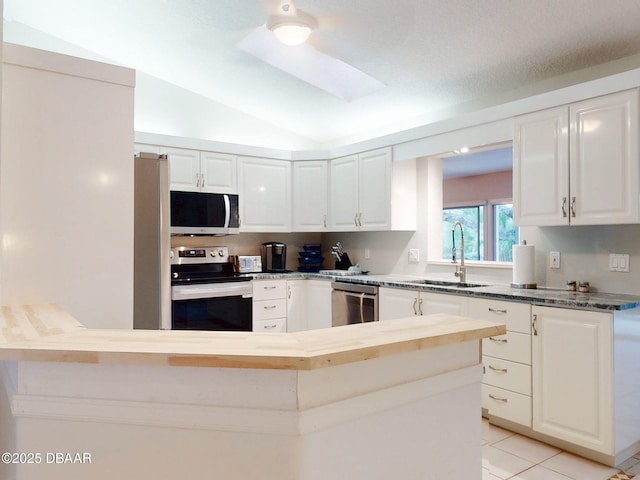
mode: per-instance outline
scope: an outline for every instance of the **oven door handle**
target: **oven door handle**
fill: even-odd
[[[172,286],[172,300],[188,300],[208,298],[214,298],[234,296],[241,296],[244,298],[252,298],[252,287],[251,282],[240,282],[232,284],[216,284]]]

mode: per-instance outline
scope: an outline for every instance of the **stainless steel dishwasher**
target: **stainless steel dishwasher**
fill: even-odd
[[[332,284],[332,326],[337,326],[375,321],[379,321],[378,312],[378,287],[376,286],[334,281]]]

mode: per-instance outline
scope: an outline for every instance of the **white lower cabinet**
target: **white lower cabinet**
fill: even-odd
[[[507,334],[483,339],[483,359],[484,373],[482,389],[482,405],[490,415],[529,427],[532,425],[532,398],[531,375],[532,368],[531,341],[531,306],[527,304],[494,300],[471,298],[468,304],[468,317],[506,324]]]
[[[287,332],[287,317],[286,280],[253,280],[253,326],[252,330],[255,332]]]
[[[296,279],[287,281],[287,332],[293,332],[332,327],[331,308],[331,280]]]
[[[465,315],[467,307],[467,299],[463,296],[450,295],[387,287],[379,287],[379,318],[381,321],[407,317],[411,316],[428,315],[438,313],[446,313],[454,315]]]
[[[533,346],[533,429],[538,432],[609,455],[614,454],[613,437],[613,355],[612,346],[613,315],[608,313],[533,306],[534,325]]]
[[[286,301],[287,305],[287,332],[294,332],[308,330],[308,317],[307,313],[308,309],[307,280],[303,279],[289,280],[286,283],[287,293],[287,297]]]
[[[306,328],[309,330],[332,327],[331,295],[332,289],[330,280],[314,280],[308,279],[307,281],[307,324]]]

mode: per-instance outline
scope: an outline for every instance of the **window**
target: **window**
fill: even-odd
[[[511,200],[490,200],[485,202],[469,205],[444,207],[442,219],[443,243],[443,258],[448,259],[452,258],[453,239],[452,234],[453,225],[458,221],[462,224],[464,231],[465,248],[464,255],[466,260],[484,260],[506,262],[512,261],[512,245],[519,243],[519,229],[513,225],[513,217]],[[455,243],[459,258],[461,245],[459,228],[455,230]]]
[[[452,258],[453,238],[452,228],[456,221],[460,222],[464,230],[465,249],[464,254],[466,260],[484,260],[484,205],[478,205],[474,206],[464,207],[443,208],[443,258]],[[456,239],[455,245],[458,250],[457,257],[461,256],[459,250],[461,246],[459,229],[456,229],[455,235]]]

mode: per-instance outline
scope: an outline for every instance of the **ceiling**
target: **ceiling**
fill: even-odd
[[[322,145],[350,137],[364,139],[427,124],[451,107],[490,97],[566,73],[640,53],[640,2],[629,0],[366,0],[297,0],[296,7],[316,17],[318,24],[306,48],[342,61],[385,85],[380,89],[347,101],[275,67],[238,48],[237,44],[266,23],[269,13],[276,13],[283,2],[276,0],[55,0],[4,0],[5,40],[54,51],[58,45],[74,46],[86,56],[126,65]]]

